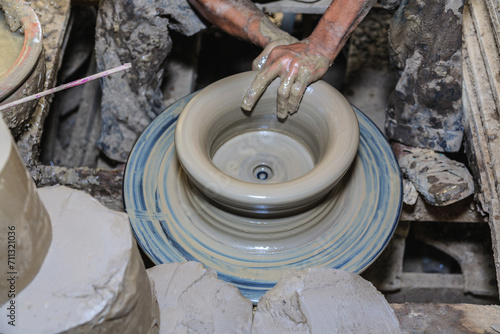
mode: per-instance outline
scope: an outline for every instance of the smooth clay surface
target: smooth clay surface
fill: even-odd
[[[35,186],[22,161],[14,141],[9,130],[0,117],[0,250],[0,263],[4,264],[0,268],[1,277],[0,284],[0,305],[5,303],[12,294],[6,292],[12,290],[13,295],[20,292],[28,285],[38,272],[45,258],[52,240],[52,230],[50,218],[37,193]],[[11,281],[7,280],[11,275],[15,276],[13,289],[11,289]]]
[[[199,261],[209,268],[215,269],[221,279],[235,284],[246,297],[256,302],[268,288],[274,286],[284,272],[290,269],[304,269],[312,266],[336,268],[359,273],[377,258],[389,241],[396,226],[400,214],[402,193],[399,167],[392,151],[384,136],[372,122],[355,108],[360,127],[360,142],[357,155],[349,171],[320,204],[302,213],[286,217],[265,218],[251,218],[228,212],[214,205],[190,181],[177,159],[174,141],[174,134],[177,118],[193,95],[181,99],[156,118],[140,137],[131,153],[124,175],[124,199],[126,209],[139,244],[156,264],[172,262]],[[222,188],[226,179],[214,177],[213,184]]]
[[[4,15],[0,11],[0,77],[12,66],[18,57],[22,49],[24,42],[24,36],[19,32],[11,32],[5,21]]]
[[[266,184],[267,183],[280,183],[295,179],[305,174],[313,169],[314,165],[314,157],[305,145],[291,136],[274,131],[261,130],[259,131],[248,131],[233,137],[224,143],[217,150],[212,158],[212,162],[223,172],[232,177],[246,182]]]
[[[7,321],[0,321],[0,333],[98,333],[158,333],[159,309],[148,277],[131,232],[126,214],[107,209],[86,193],[64,187],[40,188],[39,194],[52,220],[53,238],[45,260],[35,279],[22,291],[16,295],[15,301],[17,318],[14,326],[9,325]],[[1,305],[2,318],[6,320],[7,305]]]
[[[175,333],[250,333],[253,316],[253,310],[252,303],[240,293],[236,287],[220,280],[213,269],[208,269],[198,262],[187,262],[183,263],[170,263],[156,266],[147,270],[148,275],[153,281],[160,309],[160,334]]]
[[[394,334],[401,333],[399,322],[393,310],[380,292],[373,285],[356,274],[340,270],[324,268],[313,268],[300,271],[288,271],[280,280],[275,287],[266,293],[259,301],[254,319],[252,334],[300,333],[305,334],[338,333],[377,333]]]
[[[186,106],[179,117],[175,132],[175,142],[178,159],[193,183],[212,200],[232,211],[251,216],[258,212],[267,215],[288,215],[302,211],[324,197],[346,173],[356,155],[359,142],[359,130],[358,121],[352,107],[338,91],[321,80],[309,86],[302,100],[299,111],[284,121],[277,120],[276,111],[276,91],[280,81],[276,80],[269,86],[251,112],[244,112],[240,109],[242,94],[255,77],[256,72],[244,72],[215,82],[198,93]],[[269,171],[261,175],[270,182],[251,182],[244,176],[258,174],[259,167]],[[235,174],[230,171],[235,167],[240,170]],[[218,180],[223,184],[215,184],[214,180]]]

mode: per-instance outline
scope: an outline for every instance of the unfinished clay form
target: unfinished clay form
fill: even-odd
[[[236,287],[220,280],[214,270],[206,268],[198,262],[186,262],[182,263],[169,263],[155,266],[147,270],[148,275],[153,282],[160,310],[160,327],[158,331],[162,334],[191,333],[227,333],[250,334],[253,316],[253,307],[251,301],[244,297]]]
[[[303,334],[338,333],[372,333],[397,334],[401,333],[399,322],[393,310],[382,294],[370,283],[357,274],[328,268],[312,268],[300,271],[291,270],[283,275],[278,283],[262,297],[257,306],[253,323],[252,334],[277,334],[286,333]]]
[[[135,334],[140,333],[155,334],[159,333],[159,308],[150,282],[132,234],[125,214],[108,209],[84,192],[60,186],[38,189],[38,193],[51,218],[53,230],[53,238],[45,260],[38,274],[24,290],[16,293],[15,300],[17,319],[14,326],[9,325],[7,321],[0,322],[0,333],[37,333],[41,334],[64,333],[106,333]],[[2,318],[8,319],[8,304],[0,306]]]
[[[0,0],[0,7],[4,13],[6,20],[12,31],[21,30],[24,34],[24,44],[20,54],[15,62],[4,74],[0,76],[0,104],[12,102],[27,96],[41,91],[45,77],[45,65],[42,48],[42,30],[41,25],[36,14],[30,6],[22,0]],[[36,105],[36,101],[31,101],[8,109],[2,112],[6,122],[15,137],[17,137],[24,131],[23,127],[31,117],[34,111]]]
[[[38,195],[34,182],[26,169],[18,152],[17,147],[8,128],[0,118],[0,250],[0,262],[4,264],[0,270],[2,280],[0,280],[0,291],[5,292],[0,295],[0,306],[14,295],[7,291],[12,291],[16,294],[26,288],[37,274],[44,261],[52,240],[52,228],[50,218]],[[13,280],[4,279],[15,276]]]
[[[246,297],[256,302],[269,288],[273,287],[287,269],[303,269],[315,266],[341,269],[358,273],[362,271],[378,257],[390,239],[398,221],[402,197],[400,173],[394,154],[383,135],[373,123],[358,110],[354,109],[359,122],[360,134],[357,154],[347,172],[323,199],[300,211],[286,215],[273,213],[267,216],[264,211],[243,214],[235,212],[231,206],[217,204],[189,178],[177,158],[174,136],[178,116],[196,93],[178,101],[157,117],[139,138],[132,151],[124,174],[124,199],[127,212],[138,243],[155,264],[173,262],[196,261],[216,270],[220,278],[236,285]],[[214,174],[211,185],[223,188],[232,170],[239,172],[238,164],[231,163],[225,173]],[[237,133],[230,125],[225,131],[232,134],[226,141],[214,135],[218,142],[213,148],[221,148],[230,143]],[[253,187],[270,186],[257,177],[252,182],[240,181]],[[258,152],[259,144],[239,150]],[[243,93],[243,89],[234,100],[238,107]],[[307,166],[311,162],[295,161],[295,165]],[[305,147],[314,153],[315,146],[301,143]],[[270,114],[268,124],[274,124],[275,115]],[[242,177],[253,177],[254,174],[244,173]],[[313,164],[317,162],[311,152]],[[257,169],[255,174],[266,170]],[[246,120],[252,123],[250,115]]]
[[[179,117],[175,134],[175,143],[177,155],[184,170],[200,191],[226,209],[243,215],[282,216],[301,212],[315,204],[331,190],[347,171],[356,155],[359,141],[359,128],[356,116],[351,106],[339,92],[322,80],[307,88],[298,113],[281,122],[276,116],[276,92],[281,80],[276,80],[271,84],[250,113],[244,113],[240,108],[242,94],[255,77],[255,72],[245,72],[218,81],[199,92],[186,106]]]

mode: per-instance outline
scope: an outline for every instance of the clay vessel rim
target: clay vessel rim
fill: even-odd
[[[199,232],[210,240],[205,242],[192,233],[191,227],[199,225],[210,226],[207,221],[194,218],[197,208],[192,207],[182,193],[190,190],[178,185],[180,180],[188,178],[184,173],[180,174],[174,144],[174,132],[180,112],[195,94],[191,94],[175,103],[158,116],[140,137],[131,153],[124,175],[124,197],[126,210],[140,246],[156,264],[194,259],[216,270],[221,277],[239,287],[244,295],[256,302],[268,288],[278,280],[283,271],[300,267],[327,266],[360,273],[378,257],[389,241],[397,224],[402,204],[401,176],[394,155],[381,131],[360,111],[354,107],[360,122],[360,145],[351,176],[347,182],[347,188],[356,191],[346,197],[350,210],[345,215],[321,219],[332,228],[340,228],[347,233],[330,230],[313,242],[303,243],[303,247],[288,247],[290,252],[274,254],[271,248],[271,258],[266,258],[257,246],[254,259],[243,257],[234,252],[213,248],[224,245],[214,241],[209,234]],[[200,251],[195,253],[186,253],[183,243],[188,243]],[[252,240],[252,246],[266,245],[266,238],[256,243]],[[332,245],[317,241],[324,238],[331,240]],[[323,252],[309,247],[322,246]],[[324,261],[318,261],[317,256],[324,257]],[[349,235],[360,237],[354,241]],[[235,242],[235,248],[241,249],[240,245]]]
[[[208,86],[193,97],[180,114],[175,131],[175,144],[178,157],[184,169],[193,182],[204,192],[207,175],[217,176],[221,178],[223,186],[219,187],[215,195],[219,201],[233,203],[241,203],[245,206],[255,207],[264,206],[274,206],[278,207],[290,205],[292,201],[298,203],[305,201],[314,196],[318,197],[323,195],[330,190],[346,173],[356,156],[359,140],[359,127],[357,118],[353,109],[344,97],[334,88],[325,82],[319,81],[312,84],[308,90],[309,97],[304,97],[312,100],[316,94],[333,94],[329,98],[342,100],[342,110],[343,116],[347,121],[341,125],[335,124],[333,115],[326,113],[329,124],[333,124],[336,130],[342,130],[341,127],[348,128],[338,139],[340,144],[336,143],[316,164],[311,171],[295,179],[280,183],[267,184],[251,183],[229,176],[217,168],[201,145],[197,147],[182,144],[189,140],[196,142],[196,138],[181,129],[184,127],[189,128],[189,117],[193,118],[192,109],[201,106],[206,106],[203,100],[205,96],[211,94],[212,90],[219,89],[226,85],[225,93],[231,89],[241,90],[241,97],[245,89],[257,73],[250,71],[231,76],[218,81]],[[268,98],[274,94],[280,79],[276,79],[268,88],[262,98]],[[321,173],[325,176],[319,180],[316,173]],[[203,170],[199,169],[199,164],[204,166]]]
[[[24,30],[24,42],[23,47],[18,57],[14,63],[0,78],[0,101],[4,99],[20,86],[24,80],[28,77],[33,70],[40,56],[42,49],[42,28],[38,17],[32,8],[25,1],[19,0],[15,0],[16,6],[21,9],[15,11],[18,16],[20,15],[21,26]]]

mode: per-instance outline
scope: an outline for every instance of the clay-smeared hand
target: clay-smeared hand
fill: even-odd
[[[260,71],[245,94],[242,104],[243,110],[251,110],[270,83],[278,76],[281,78],[281,83],[278,89],[277,106],[277,114],[280,119],[285,119],[288,115],[296,112],[306,89],[309,84],[320,79],[327,71],[330,65],[330,61],[326,56],[319,52],[312,52],[308,39],[294,44],[276,46],[270,51],[268,56]]]
[[[267,61],[269,55],[274,48],[278,46],[284,45],[288,45],[293,44],[299,42],[296,38],[290,35],[286,34],[279,39],[269,43],[259,55],[260,56],[256,57],[252,63],[253,70],[262,70]]]

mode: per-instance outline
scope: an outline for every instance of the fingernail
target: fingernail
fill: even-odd
[[[252,105],[247,101],[247,97],[245,97],[242,102],[241,107],[243,109],[247,111],[250,111],[252,109]]]
[[[287,118],[288,114],[287,112],[282,112],[278,111],[277,114],[278,118],[281,120],[283,120]]]

